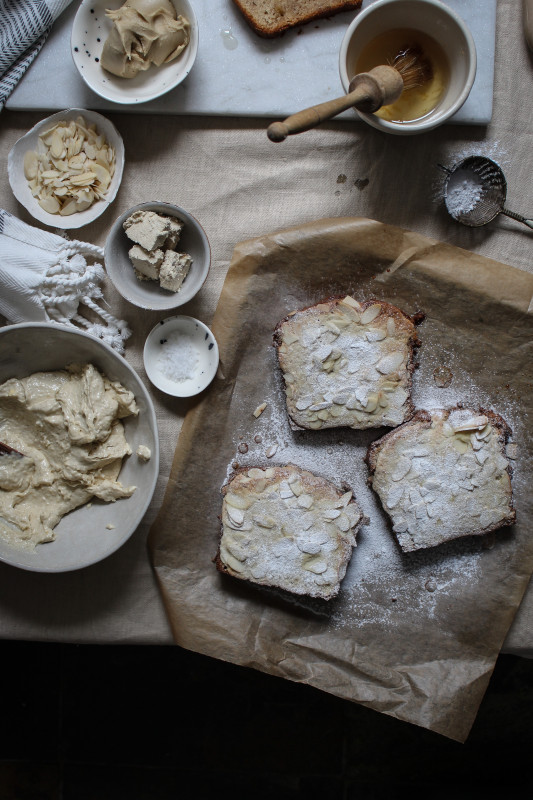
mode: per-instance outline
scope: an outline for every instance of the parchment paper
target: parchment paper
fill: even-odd
[[[184,421],[163,506],[152,527],[149,541],[151,556],[176,643],[194,651],[304,683],[464,742],[469,733],[500,649],[533,570],[530,485],[532,453],[530,423],[532,407],[533,275],[411,232],[364,218],[328,219],[237,244],[212,325],[222,355],[218,376]],[[271,334],[277,322],[291,311],[341,293],[390,301],[410,314],[423,310],[427,317],[418,330],[421,342],[412,396],[417,408],[443,407],[461,402],[496,410],[513,428],[513,481],[518,524],[481,537],[470,537],[425,551],[401,554],[376,496],[368,486],[364,456],[369,443],[387,431],[348,430],[295,432],[289,428]],[[236,465],[294,463],[351,486],[369,522],[362,530],[338,598],[328,603],[290,599],[217,573],[212,560],[217,550],[221,501],[220,488]],[[453,379],[447,388],[437,388],[432,372],[443,365],[452,371]],[[252,413],[262,401],[268,404],[258,419]],[[269,460],[265,454],[272,445],[278,448]]]

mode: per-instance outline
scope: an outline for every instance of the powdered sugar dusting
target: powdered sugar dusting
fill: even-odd
[[[446,543],[436,548],[403,555],[391,531],[390,524],[375,493],[367,484],[368,469],[364,460],[369,445],[389,429],[359,431],[348,429],[308,431],[292,431],[289,425],[284,392],[274,348],[270,346],[265,363],[265,383],[257,390],[257,394],[246,399],[249,413],[242,413],[240,424],[234,434],[234,454],[227,468],[226,480],[230,477],[236,467],[293,463],[328,479],[338,486],[345,481],[354,491],[355,499],[368,520],[357,535],[357,542],[338,597],[328,603],[289,596],[285,600],[305,609],[314,615],[327,617],[329,625],[335,629],[379,625],[385,628],[397,626],[399,620],[415,609],[429,619],[445,619],[447,602],[475,589],[483,574],[484,557],[491,556],[487,548],[487,537],[467,538]],[[436,386],[431,373],[442,361],[442,354],[433,352],[429,344],[430,337],[423,334],[423,367],[414,373],[413,400],[416,408],[443,408],[459,404],[493,407],[492,396],[477,384],[462,366],[460,357],[447,353],[446,362],[453,374],[451,384],[443,389]],[[508,402],[495,409],[513,426],[519,409]],[[254,409],[262,402],[267,404],[259,418],[253,416]],[[275,447],[275,455],[269,459],[266,452]],[[238,449],[244,442],[247,446],[247,453]]]

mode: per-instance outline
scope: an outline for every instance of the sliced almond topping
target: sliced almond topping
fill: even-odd
[[[335,523],[339,529],[343,532],[347,532],[352,526],[349,518],[345,513],[341,513],[339,517],[335,521]]]
[[[259,405],[256,408],[253,413],[253,416],[257,418],[262,414],[265,409],[268,403],[264,402]]]
[[[298,504],[301,508],[310,509],[314,502],[312,496],[307,494],[301,494],[298,498]]]
[[[365,332],[365,338],[370,342],[380,341],[386,338],[387,335],[385,330],[379,328],[376,329],[372,329]]]
[[[243,511],[232,506],[226,505],[226,512],[230,521],[238,527],[242,526],[244,519],[244,515]]]
[[[236,572],[242,572],[243,566],[237,559],[228,552],[227,548],[224,548],[224,553],[221,548],[221,557],[223,562],[231,569]]]
[[[353,492],[351,490],[344,493],[338,500],[335,504],[335,508],[344,508],[349,503],[353,496]]]
[[[260,479],[264,477],[265,477],[265,473],[262,469],[254,467],[248,470],[247,474],[250,478],[255,479]]]
[[[296,408],[301,411],[308,409],[312,404],[312,399],[309,395],[298,399],[295,403]]]
[[[412,464],[410,459],[401,457],[398,461],[391,475],[391,479],[394,481],[398,481],[403,479],[407,475],[411,468]]]
[[[260,527],[267,529],[273,529],[276,525],[276,521],[272,517],[264,516],[253,516],[253,522]]]
[[[317,574],[321,574],[327,571],[327,561],[319,556],[315,558],[305,561],[302,565],[304,569],[313,573]]]
[[[484,415],[480,415],[471,418],[465,421],[455,423],[451,420],[451,424],[454,432],[457,433],[476,429],[481,430],[486,426],[488,422],[488,418]]]
[[[225,497],[226,504],[231,507],[236,509],[245,510],[250,507],[253,501],[248,498],[241,497],[241,496],[234,493],[228,492]]]
[[[361,316],[361,324],[368,324],[374,320],[379,314],[381,310],[381,304],[375,303],[365,309]]]
[[[401,366],[405,359],[404,354],[398,351],[393,353],[392,353],[385,356],[378,361],[376,368],[379,372],[386,375],[395,371]]]
[[[357,311],[362,311],[362,307],[359,302],[354,299],[353,297],[349,296],[345,296],[339,303],[349,306]]]
[[[299,337],[295,334],[292,332],[287,330],[283,332],[282,338],[285,343],[285,344],[289,345],[294,344],[294,343],[299,341]]]

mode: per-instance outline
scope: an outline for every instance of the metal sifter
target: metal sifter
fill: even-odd
[[[447,174],[444,190],[444,200],[449,214],[457,221],[467,226],[476,227],[485,225],[501,213],[533,229],[533,221],[505,208],[507,185],[503,171],[497,163],[485,156],[470,156],[460,162],[452,169],[439,165]]]

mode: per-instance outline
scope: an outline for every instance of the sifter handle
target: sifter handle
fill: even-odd
[[[533,229],[533,220],[525,218],[524,216],[517,213],[509,210],[504,207],[500,212],[511,218],[524,224],[529,228]]]

